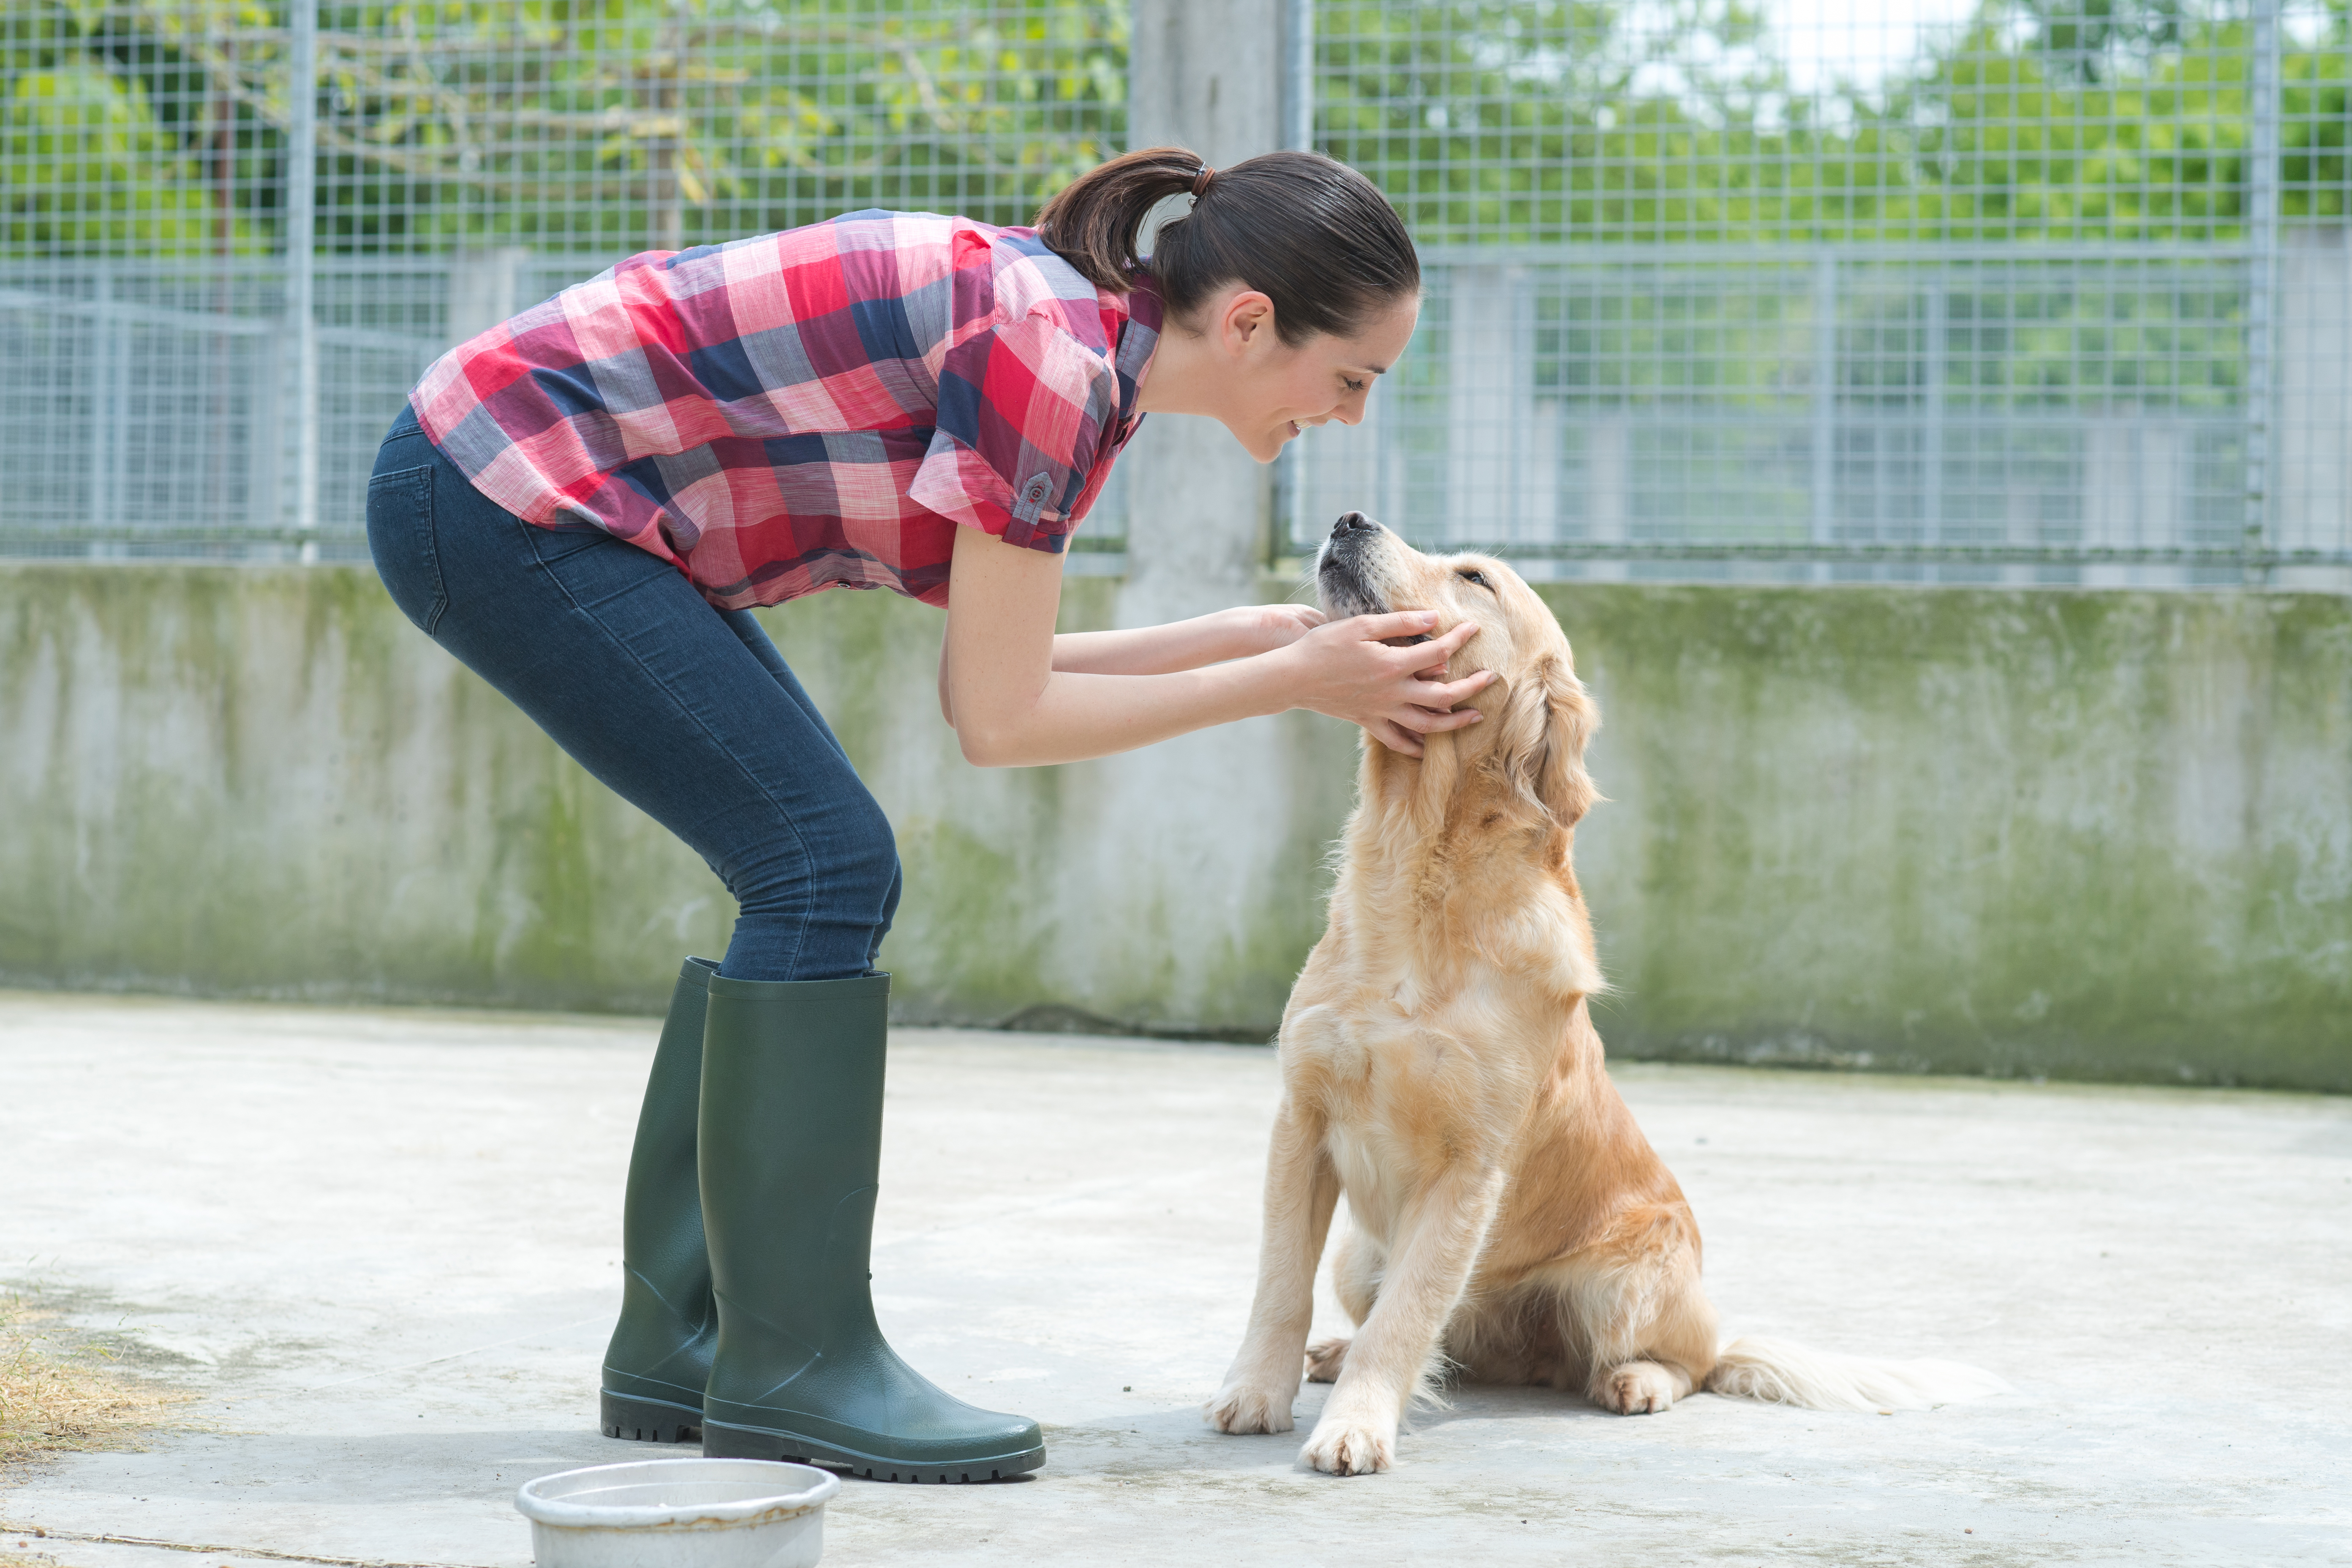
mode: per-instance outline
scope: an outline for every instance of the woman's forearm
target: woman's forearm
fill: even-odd
[[[1156,675],[1188,670],[1265,651],[1266,644],[1252,635],[1247,616],[1222,611],[1165,625],[1123,630],[1058,634],[1053,639],[1052,668],[1057,672],[1129,676]]]
[[[1108,658],[1141,663],[1223,652],[1229,656],[1193,669],[1117,675],[1060,668],[1054,626],[1061,584],[1058,557],[1006,546],[977,529],[961,529],[956,535],[940,684],[940,704],[968,761],[989,766],[1043,765],[1115,754],[1219,723],[1305,708],[1356,722],[1398,751],[1419,755],[1419,736],[1478,721],[1478,710],[1450,711],[1486,683],[1486,671],[1450,683],[1442,679],[1450,659],[1478,629],[1474,618],[1439,633],[1434,611],[1394,612],[1329,623],[1306,605],[1260,606],[1215,616],[1262,649],[1235,657],[1213,628],[1187,623],[1130,634],[1089,634],[1121,640],[1071,644],[1076,658]]]
[[[1122,675],[1055,669],[1026,703],[990,714],[986,720],[966,713],[955,723],[963,754],[982,766],[1035,766],[1107,756],[1237,719],[1286,711],[1291,679],[1277,665],[1285,655],[1278,651],[1216,663],[1209,668],[1155,674]]]
[[[1264,616],[1246,611],[1220,611],[1176,623],[1131,629],[1055,635],[1052,643],[1051,668],[1055,672],[1141,677],[1186,671],[1271,650],[1290,639],[1269,632]],[[940,710],[950,725],[955,723],[945,647],[943,644],[939,683]]]

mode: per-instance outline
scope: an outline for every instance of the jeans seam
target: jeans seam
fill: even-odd
[[[768,803],[792,834],[804,863],[814,872],[819,863],[799,823],[767,785],[711,728],[706,720],[614,630],[591,609],[583,605],[559,575],[539,555],[537,538],[528,535],[533,567],[545,574],[576,613],[594,625],[600,633],[625,654],[680,713],[693,722]],[[793,956],[795,961],[805,944],[806,928],[814,910],[815,898],[804,900],[793,937]],[[520,527],[536,531],[535,525],[518,518]]]
[[[415,467],[371,476],[369,489],[372,493],[378,487],[423,475],[423,482],[415,486],[422,503],[423,525],[418,537],[433,595],[425,616],[418,624],[428,637],[435,636],[438,622],[449,608],[449,596],[438,556],[437,513],[435,498],[436,478],[431,462]]]

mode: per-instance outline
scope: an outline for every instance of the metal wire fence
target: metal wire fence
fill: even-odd
[[[1318,4],[1310,63],[1314,144],[1374,175],[1412,224],[1430,277],[1423,323],[1392,390],[1360,429],[1316,431],[1288,494],[1291,548],[1306,550],[1335,510],[1360,505],[1425,542],[1495,548],[1549,575],[1750,575],[2352,585],[2352,252],[2347,252],[2347,26],[2343,0],[1984,0],[1973,5],[1889,5],[1869,21],[1804,21],[1805,8],[1695,0],[1604,5]]]
[[[2352,589],[2352,294],[2345,0],[1893,0],[1868,22],[1838,23],[1803,0],[1530,0],[1420,4],[1267,0],[1263,49],[1289,40],[1292,133],[1371,174],[1413,226],[1430,281],[1422,330],[1362,428],[1314,431],[1286,467],[1276,551],[1306,549],[1336,511],[1360,506],[1432,542],[1500,547],[1538,574],[1884,576],[2167,583],[2265,581]],[[1125,142],[1126,0],[436,0],[376,5],[247,0],[15,0],[0,27],[0,552],[336,558],[360,554],[363,473],[407,386],[442,348],[632,251],[721,240],[881,205],[1025,222],[1046,194]],[[1118,500],[1080,537],[1116,549]]]
[[[373,5],[226,0],[56,0],[11,5],[0,28],[6,95],[0,101],[0,350],[14,372],[0,388],[0,550],[82,555],[363,556],[362,499],[374,448],[420,372],[446,347],[630,253],[737,238],[871,205],[953,211],[1000,223],[1025,222],[1051,192],[1121,145],[1129,12],[1116,0],[451,0]]]

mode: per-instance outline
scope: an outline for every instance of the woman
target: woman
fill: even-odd
[[[876,1328],[866,1273],[879,1146],[887,976],[872,969],[900,891],[890,825],[749,609],[837,585],[890,588],[947,609],[939,699],[968,759],[981,766],[1031,765],[1103,756],[1231,720],[1304,707],[1360,723],[1400,750],[1477,716],[1450,710],[1481,683],[1427,680],[1469,631],[1414,647],[1433,618],[1402,614],[1328,624],[1301,606],[1244,607],[1156,628],[1055,636],[1062,548],[1147,411],[1215,416],[1262,462],[1307,426],[1360,419],[1370,383],[1402,353],[1419,310],[1418,263],[1401,222],[1361,175],[1311,153],[1272,153],[1213,174],[1181,148],[1120,157],[1056,195],[1033,230],[876,211],[711,248],[638,256],[450,352],[427,373],[383,446],[368,494],[369,541],[392,597],[424,631],[519,705],[587,770],[702,853],[740,905],[724,963],[686,960],[660,1039],[634,1146],[625,1213],[625,1303],[603,1370],[603,1425],[609,1435],[682,1441],[699,1427],[707,1454],[803,1458],[895,1479],[989,1479],[1044,1463],[1038,1426],[956,1402],[898,1360]],[[1158,202],[1190,190],[1195,202],[1139,259],[1138,230]]]

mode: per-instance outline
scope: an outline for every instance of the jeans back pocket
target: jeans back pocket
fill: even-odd
[[[366,526],[372,554],[380,576],[397,607],[430,637],[449,603],[437,554],[433,503],[433,468],[425,466],[374,475],[369,482],[366,504]]]

